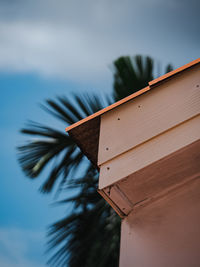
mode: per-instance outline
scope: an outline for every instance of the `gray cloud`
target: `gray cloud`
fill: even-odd
[[[97,1],[87,0],[83,1],[45,0],[41,1],[21,0],[15,1],[0,1],[0,70],[7,71],[27,72],[32,71],[40,74],[74,80],[97,80],[105,78],[108,65],[116,58],[121,55],[142,53],[150,55],[164,63],[171,62],[177,65],[181,65],[199,56],[199,21],[198,12],[200,5],[198,1],[176,0],[172,1],[156,0],[138,0],[134,1],[128,0],[121,1],[117,0],[105,0]]]

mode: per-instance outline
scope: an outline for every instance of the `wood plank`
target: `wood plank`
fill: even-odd
[[[117,185],[122,193],[126,194],[126,196],[132,204],[134,206],[145,199],[147,204],[147,198],[150,202],[160,196],[165,196],[170,192],[176,190],[176,188],[181,187],[193,180],[197,180],[200,175],[200,140],[199,140],[181,149],[146,167],[133,174],[126,179],[121,180]]]
[[[124,153],[101,165],[100,172],[99,185],[99,189],[109,186],[118,181],[124,178],[162,158],[194,142],[195,141],[200,139],[200,115],[199,115],[183,123],[178,126],[171,129],[132,149]]]
[[[121,209],[117,206],[109,196],[109,194],[104,191],[106,190],[97,190],[98,192],[107,202],[115,211],[121,218],[124,218],[126,216],[125,213],[123,213]]]
[[[159,90],[152,90],[143,95],[141,95],[125,104],[107,113],[103,114],[101,118],[99,146],[98,161],[98,165],[101,165],[107,161],[139,145],[169,129],[200,113],[200,67],[198,64],[194,69],[194,67],[185,72],[180,75],[176,76],[171,80],[169,80],[159,86]]]

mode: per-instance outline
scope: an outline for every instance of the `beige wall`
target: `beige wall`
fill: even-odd
[[[157,201],[132,212],[122,223],[120,260],[120,267],[200,267],[200,181],[198,178],[189,182],[172,193]]]

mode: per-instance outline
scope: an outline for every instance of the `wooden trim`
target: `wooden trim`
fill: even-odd
[[[115,211],[122,219],[126,216],[121,210],[109,197],[104,191],[105,190],[97,190],[97,191],[106,201]]]
[[[195,60],[193,60],[193,61],[178,68],[177,69],[167,73],[149,82],[149,86],[151,87],[156,85],[162,81],[163,81],[187,69],[194,66],[199,63],[200,63],[200,58],[199,58]]]

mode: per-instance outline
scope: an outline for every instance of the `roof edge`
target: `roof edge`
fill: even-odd
[[[154,86],[163,81],[183,71],[189,68],[194,66],[199,63],[200,63],[200,58],[197,59],[192,61],[191,62],[184,65],[161,76],[153,80],[148,83],[150,87]]]
[[[153,80],[148,83],[150,85],[146,87],[122,99],[103,109],[79,121],[65,128],[66,133],[67,132],[69,132],[73,129],[91,120],[96,118],[113,109],[127,102],[144,93],[148,91],[154,87],[161,82],[183,71],[200,63],[200,58],[197,59],[192,61],[176,69]]]
[[[142,94],[150,90],[150,87],[148,86],[144,88],[122,99],[103,109],[81,120],[65,128],[65,131],[68,132],[77,127],[78,126],[79,126],[86,122],[96,118],[96,117],[100,116],[105,113],[119,106],[124,103],[125,103]]]

